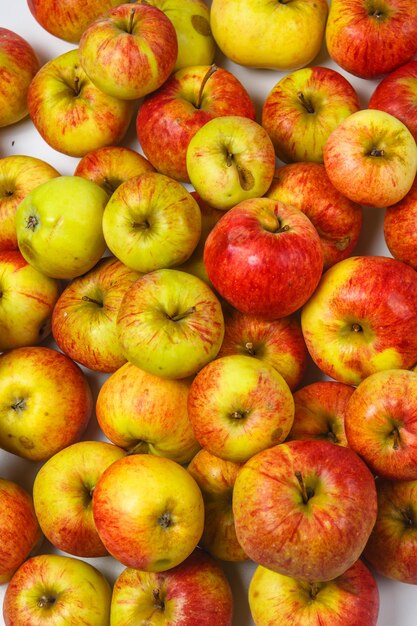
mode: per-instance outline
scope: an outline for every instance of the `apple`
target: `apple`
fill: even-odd
[[[271,184],[275,168],[275,154],[272,142],[264,128],[254,120],[238,115],[227,115],[208,120],[190,139],[186,153],[186,164],[189,180],[202,199],[217,209],[227,210],[244,200],[263,196]]]
[[[225,309],[225,336],[217,357],[221,357],[233,354],[241,354],[259,359],[274,367],[282,376],[292,391],[299,386],[306,370],[308,354],[298,318],[293,315],[273,320],[265,320],[254,315],[242,313],[233,308]]]
[[[187,404],[190,384],[190,380],[169,380],[148,373],[127,362],[105,380],[99,389],[96,405],[96,414],[99,426],[106,437],[115,444],[123,448],[131,454],[147,453],[165,457],[182,464],[188,463],[198,451],[200,447],[196,440],[189,420]]]
[[[247,461],[239,471],[233,491],[233,508],[237,538],[249,557],[259,565],[284,575],[310,582],[322,582],[329,581],[343,574],[361,555],[376,520],[377,510],[376,490],[373,476],[365,464],[352,449],[325,441],[311,440],[300,440],[283,443],[260,452]]]
[[[364,2],[364,0],[332,0],[325,31],[325,42],[330,57],[342,68],[352,74],[365,79],[373,79],[390,72],[410,60],[417,51],[417,8],[414,0],[385,0],[381,2]]]
[[[202,492],[205,510],[205,520],[203,533],[199,544],[214,557],[223,561],[242,561],[248,558],[239,543],[236,536],[232,507],[232,501],[233,489],[237,474],[242,464],[224,460],[212,454],[208,450],[200,449],[188,465],[187,469],[196,481]]]
[[[133,177],[138,176],[146,172],[154,171],[154,167],[150,163],[144,156],[132,149],[122,146],[105,146],[91,151],[82,157],[78,163],[73,174],[88,179],[101,186],[111,196],[120,184]]]
[[[80,439],[86,428],[92,414],[93,405],[92,394],[87,378],[83,372],[71,359],[54,349],[41,346],[15,348],[0,355],[0,448],[26,459],[34,461],[45,461],[58,451]]]
[[[162,10],[148,4],[138,4],[126,2],[112,9],[87,27],[80,38],[79,47],[80,62],[85,72],[98,89],[113,97],[128,100],[138,99],[157,89],[165,82],[173,70],[177,59],[178,47],[176,32],[172,23]]]
[[[107,249],[102,226],[104,208],[108,200],[108,194],[95,183],[77,176],[59,176],[40,185],[30,192],[18,206],[15,220],[18,245],[22,256],[37,270],[52,278],[69,279],[77,277],[93,268]]]
[[[42,465],[36,474],[33,486],[33,499],[36,515],[43,533],[52,545],[62,551],[75,556],[91,558],[109,555],[99,537],[94,523],[92,511],[92,494],[99,478],[105,469],[112,463],[126,455],[124,450],[104,441],[81,441],[66,447],[55,454]]]
[[[256,115],[254,105],[248,91],[232,72],[213,65],[197,65],[193,64],[177,71],[156,91],[145,97],[139,108],[136,123],[137,135],[142,149],[147,157],[160,172],[180,181],[189,182],[186,160],[186,152],[191,139],[206,122],[217,117],[227,115],[240,115],[255,120]]]
[[[71,43],[78,43],[82,34],[89,24],[115,6],[121,4],[123,0],[27,0],[27,4],[32,15],[43,28],[54,36]]]
[[[251,613],[255,623],[261,626],[270,626],[289,625],[306,626],[315,622],[321,626],[376,626],[379,613],[379,591],[374,575],[361,560],[357,560],[348,570],[333,580],[323,582],[319,581],[312,582],[301,580],[274,572],[262,566],[257,567],[250,581],[248,593]]]
[[[278,70],[291,70],[309,64],[319,52],[323,41],[328,10],[327,0],[319,0],[313,3],[309,0],[299,0],[272,2],[265,0],[247,0],[243,3],[239,0],[213,0],[211,6],[211,27],[215,41],[223,53],[234,62],[247,67],[264,68]]]
[[[133,115],[132,103],[104,93],[91,82],[80,64],[78,48],[64,53],[46,62],[37,73],[30,84],[28,92],[28,109],[30,117],[36,129],[45,142],[56,151],[74,157],[80,157],[97,148],[118,143],[124,138]]]
[[[157,172],[148,172],[141,175],[128,179],[113,192],[104,210],[103,219],[103,233],[108,247],[113,254],[127,266],[137,271],[145,273],[164,268],[174,267],[187,260],[197,246],[201,233],[201,213],[198,203],[183,185],[169,177]]]
[[[114,585],[111,606],[111,625],[116,626],[128,626],[134,623],[157,623],[161,626],[212,626],[232,626],[234,602],[231,587],[220,563],[204,551],[197,548],[181,563],[168,571],[156,573],[130,568],[124,569],[117,578]]]
[[[294,416],[294,403],[291,391],[282,376],[271,365],[248,356],[237,354],[214,359],[198,372],[191,384],[188,399],[189,418],[196,438],[202,447],[219,458],[241,464],[262,450],[280,443],[286,438],[292,425]]]
[[[19,347],[39,344],[51,331],[51,318],[56,303],[60,295],[61,289],[59,281],[44,275],[28,264],[17,249],[8,251],[0,251],[0,352]]]
[[[344,76],[334,69],[318,66],[314,66],[297,70],[282,77],[272,88],[263,102],[262,111],[262,124],[272,140],[277,157],[286,163],[303,161],[323,163],[323,149],[329,135],[344,119],[360,109],[359,98],[354,88]]]
[[[389,251],[393,257],[409,265],[417,271],[417,235],[415,227],[417,216],[417,177],[416,177],[410,190],[399,202],[387,208],[384,213],[383,228],[384,239]]]
[[[0,27],[0,127],[10,126],[28,116],[27,95],[30,83],[40,67],[40,62],[36,52],[28,41],[10,29]]]
[[[417,141],[417,106],[416,102],[417,82],[417,60],[412,60],[391,72],[380,81],[378,82],[369,99],[368,108],[381,110],[391,114],[404,123]]]
[[[165,571],[179,564],[192,553],[200,540],[204,524],[204,505],[201,492],[196,482],[185,468],[170,459],[144,454],[125,457],[114,462],[104,471],[97,483],[93,493],[93,516],[99,535],[110,554],[125,566],[155,572]]]
[[[323,253],[318,233],[309,218],[300,210],[277,200],[263,197],[251,199],[241,202],[228,211],[219,221],[209,234],[205,243],[204,259],[208,276],[214,287],[227,302],[241,312],[271,320],[291,315],[307,301],[316,289],[323,271]]]
[[[55,303],[52,315],[52,333],[58,347],[73,360],[90,369],[99,372],[113,372],[123,365],[126,361],[118,341],[116,322],[121,301],[126,291],[142,274],[130,269],[113,256],[101,258],[96,265],[85,274],[74,279],[67,285]]]
[[[275,172],[271,186],[265,195],[271,198],[293,206],[304,212],[314,225],[319,235],[323,253],[323,269],[327,269],[332,265],[352,255],[360,237],[363,221],[363,214],[362,207],[342,195],[331,183],[323,164],[308,162],[299,162],[279,167]]]
[[[366,377],[357,387],[348,402],[345,417],[345,427],[348,444],[363,458],[374,474],[380,477],[395,480],[417,480],[417,427],[415,417],[417,409],[417,372],[404,369],[392,369],[373,373]]]
[[[215,56],[216,48],[210,25],[210,8],[204,0],[137,0],[137,4],[147,4],[158,8],[163,11],[173,24],[177,35],[178,49],[177,59],[173,71],[194,65],[204,65],[211,64]]]
[[[144,275],[129,288],[121,303],[117,320],[118,337],[124,354],[128,361],[149,373],[165,378],[179,379],[193,375],[217,356],[224,336],[224,319],[220,302],[208,285],[197,277],[178,270],[170,269],[161,269]]]
[[[376,482],[378,502],[378,513],[376,522],[364,550],[363,555],[377,573],[394,580],[413,585],[417,584],[417,545],[416,522],[417,498],[417,480],[390,480],[378,478]]]
[[[330,180],[339,192],[354,202],[376,208],[387,207],[401,200],[410,190],[417,172],[417,148],[415,140],[406,126],[398,119],[386,112],[372,109],[366,109],[354,113],[347,118],[330,134],[324,149],[324,164]]]
[[[60,175],[56,169],[43,160],[38,158],[26,155],[11,155],[0,159],[0,251],[7,250],[16,250],[18,248],[15,224],[15,216],[17,207],[27,194],[39,185],[47,181]]]
[[[2,538],[0,549],[0,585],[8,582],[18,568],[38,546],[43,538],[35,512],[31,494],[19,484],[14,481],[0,477],[0,533]]]
[[[3,611],[5,626],[14,626],[18,624],[31,624],[31,626],[41,626],[46,620],[52,625],[65,624],[72,626],[83,623],[98,626],[108,626],[109,622],[111,598],[111,587],[104,575],[90,563],[66,555],[44,554],[33,557],[25,562],[17,571],[8,585],[4,598]]]
[[[357,385],[365,378],[376,371],[398,368],[408,369],[417,362],[417,272],[404,263],[389,257],[368,255],[364,256],[359,255],[340,261],[325,272],[315,292],[302,308],[301,317],[302,331],[310,356],[322,372],[330,378],[346,384]]]

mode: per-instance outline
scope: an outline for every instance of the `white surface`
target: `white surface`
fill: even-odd
[[[26,119],[18,124],[0,130],[0,157],[18,154],[29,155],[43,159],[55,167],[61,174],[72,175],[79,160],[65,156],[51,149],[40,137],[30,120]],[[11,29],[26,39],[35,49],[42,63],[74,47],[50,35],[40,27],[31,15],[25,0],[15,0],[11,3],[0,0],[0,26]],[[416,626],[417,620],[415,609],[417,598],[417,589],[413,586],[378,578],[381,602],[378,626]],[[253,98],[258,111],[258,120],[263,101],[271,89],[284,74],[268,70],[251,70],[237,66],[226,60],[219,54],[216,58],[217,64],[233,72],[245,86]],[[247,599],[247,586],[254,567],[251,563],[240,565],[223,564],[232,584],[235,598],[235,613],[234,626],[252,626]],[[364,216],[364,223],[360,241],[354,254],[389,254],[385,245],[382,231],[383,211],[367,210]],[[30,490],[40,464],[29,462],[0,450],[0,476],[13,480]],[[376,81],[364,81],[345,73],[331,62],[324,47],[313,63],[339,70],[354,86],[360,96],[362,108],[366,108],[369,97],[376,85]],[[105,574],[112,583],[122,568],[112,557],[88,560]],[[133,121],[124,145],[140,151]],[[97,425],[93,419],[84,439],[100,437]],[[91,372],[87,372],[95,394],[99,389],[100,377]],[[319,375],[313,366],[308,374],[308,383]],[[0,605],[2,605],[6,585],[0,587]],[[48,544],[44,544],[43,551],[48,552],[55,551]],[[5,624],[0,615],[0,626]]]

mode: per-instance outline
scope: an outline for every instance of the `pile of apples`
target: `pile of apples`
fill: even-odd
[[[417,6],[414,0],[212,0],[15,0],[30,27],[44,34],[45,48],[37,50],[16,30],[0,27],[0,577],[5,626],[88,624],[92,626],[243,626],[243,618],[258,626],[377,626],[383,579],[417,585]],[[370,215],[382,234],[387,254],[361,253],[378,233],[365,229]],[[26,133],[34,133],[44,151],[34,154],[22,150]],[[251,80],[269,85],[262,99],[254,98]],[[235,581],[246,565],[251,576],[244,590]],[[356,87],[367,83],[369,99]],[[17,152],[11,132],[22,139]]]

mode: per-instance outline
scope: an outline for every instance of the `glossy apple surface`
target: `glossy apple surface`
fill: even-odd
[[[417,177],[410,190],[402,200],[386,209],[384,216],[383,230],[385,242],[392,256],[417,270],[417,234],[415,228],[417,217]]]

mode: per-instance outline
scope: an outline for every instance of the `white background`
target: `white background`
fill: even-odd
[[[25,38],[35,50],[42,64],[75,46],[49,35],[32,17],[25,0],[0,1],[0,26],[8,28]],[[79,160],[61,154],[51,149],[41,138],[28,118],[22,122],[0,130],[0,158],[12,155],[30,155],[45,160],[63,174],[72,175]],[[415,608],[417,601],[417,590],[414,586],[394,582],[377,577],[381,602],[378,626],[416,626],[417,616]],[[270,70],[255,70],[237,66],[218,54],[215,59],[219,66],[230,70],[239,78],[251,95],[258,111],[258,122],[263,102],[270,90],[284,74]],[[235,618],[232,626],[252,626],[247,599],[247,586],[254,568],[252,563],[223,565],[232,585],[235,599]],[[365,211],[362,235],[354,254],[389,254],[383,238],[383,210],[369,210]],[[0,450],[0,476],[13,480],[30,490],[40,464],[29,462]],[[346,77],[356,89],[360,97],[362,108],[366,108],[369,97],[378,82],[358,79],[348,74],[332,63],[324,46],[313,64],[335,68]],[[123,567],[110,557],[88,560],[101,570],[112,583]],[[135,131],[135,118],[123,144],[140,152]],[[94,418],[83,439],[102,438]],[[86,372],[96,395],[103,378],[91,372]],[[304,382],[310,382],[320,375],[312,365]],[[45,542],[42,548],[44,552],[56,551]],[[0,589],[0,605],[2,604],[5,588],[4,584]],[[5,624],[0,615],[0,626]]]

